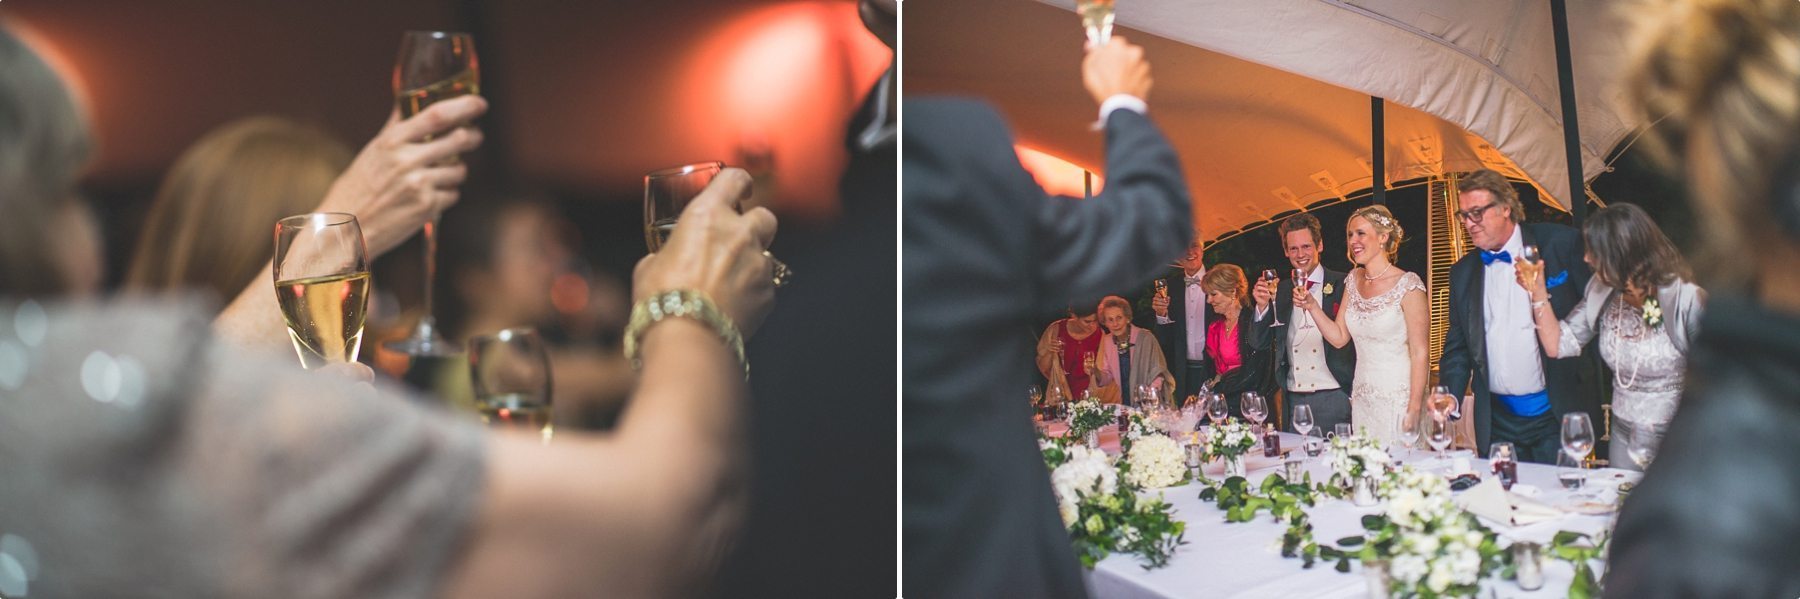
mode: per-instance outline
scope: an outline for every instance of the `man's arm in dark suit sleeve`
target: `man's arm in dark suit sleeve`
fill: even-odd
[[[1192,236],[1192,217],[1188,189],[1173,148],[1147,117],[1127,109],[1114,110],[1107,118],[1107,174],[1103,193],[1090,199],[1050,198],[1036,211],[1037,246],[1036,275],[1042,288],[1064,292],[1045,294],[1043,310],[1055,309],[1065,298],[1092,299],[1146,279],[1183,250]]]
[[[1460,302],[1461,298],[1454,283],[1451,288],[1449,300],[1449,323],[1439,363],[1440,383],[1448,388],[1459,398],[1465,393],[1470,383],[1472,366],[1468,351],[1468,338],[1465,331],[1466,324],[1461,317]],[[1456,271],[1452,268],[1452,281],[1456,280]],[[1454,414],[1460,418],[1461,414]]]

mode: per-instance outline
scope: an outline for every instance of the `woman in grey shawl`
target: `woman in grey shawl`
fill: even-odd
[[[1547,285],[1541,265],[1520,264],[1517,281],[1531,294],[1539,341],[1548,358],[1566,358],[1580,355],[1582,348],[1599,336],[1600,355],[1614,371],[1609,465],[1640,470],[1651,457],[1676,409],[1682,392],[1688,348],[1697,331],[1705,296],[1704,290],[1691,282],[1691,273],[1673,244],[1643,210],[1632,204],[1619,203],[1595,212],[1583,224],[1586,260],[1595,274],[1588,282],[1582,301],[1560,322],[1547,307]]]
[[[1174,389],[1174,379],[1169,370],[1159,342],[1151,331],[1132,325],[1132,310],[1128,301],[1119,296],[1107,296],[1101,300],[1099,307],[1100,320],[1107,337],[1102,341],[1099,386],[1113,387],[1123,403],[1130,405],[1138,401],[1137,389],[1148,385],[1159,401]]]
[[[738,521],[743,504],[744,368],[726,336],[692,318],[668,317],[643,329],[640,378],[629,413],[610,435],[560,434],[548,445],[537,435],[488,429],[341,375],[369,371],[305,372],[288,353],[268,278],[256,283],[216,322],[191,307],[99,302],[77,296],[95,272],[98,241],[73,186],[92,144],[67,89],[45,62],[0,26],[0,341],[0,595],[11,598],[140,596],[189,597],[661,596],[694,592]],[[454,202],[463,167],[442,161],[479,143],[479,134],[460,126],[486,109],[481,98],[467,97],[438,103],[410,119],[392,118],[328,193],[325,204],[360,217],[371,251],[387,250],[421,227],[427,214]],[[639,263],[633,278],[635,300],[678,289],[705,294],[748,336],[773,301],[765,248],[774,234],[775,219],[764,209],[734,210],[751,186],[743,171],[726,170],[689,207],[663,250]]]

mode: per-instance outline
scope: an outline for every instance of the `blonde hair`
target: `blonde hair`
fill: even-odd
[[[1399,246],[1404,238],[1404,229],[1386,206],[1377,204],[1361,208],[1353,212],[1349,220],[1361,218],[1370,223],[1371,227],[1379,233],[1387,233],[1389,237],[1382,247],[1383,251],[1390,261],[1394,258]],[[1353,255],[1350,262],[1355,262]]]
[[[272,229],[278,218],[313,211],[352,158],[350,149],[324,132],[275,117],[252,117],[227,123],[204,136],[177,159],[161,186],[148,215],[127,280],[127,287],[144,291],[195,288],[211,292],[223,302],[235,297],[273,256]]]
[[[1758,262],[1784,255],[1765,251],[1770,247],[1792,247],[1797,208],[1792,190],[1775,188],[1774,180],[1794,164],[1796,130],[1800,123],[1800,3],[1792,0],[1691,0],[1665,3],[1665,9],[1641,11],[1632,59],[1625,82],[1644,121],[1663,120],[1648,139],[1650,148],[1667,166],[1685,173],[1706,242],[1707,267],[1699,269],[1732,284],[1753,278]]]
[[[1201,281],[1200,286],[1204,291],[1229,293],[1237,297],[1241,304],[1249,304],[1249,291],[1246,277],[1242,268],[1232,264],[1226,263],[1216,265],[1208,269]]]
[[[1121,310],[1124,317],[1129,322],[1133,317],[1133,311],[1130,303],[1122,297],[1114,295],[1110,295],[1103,298],[1099,304],[1099,311],[1102,312],[1107,308],[1117,308]]]

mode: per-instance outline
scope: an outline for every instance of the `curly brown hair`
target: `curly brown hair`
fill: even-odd
[[[1463,176],[1457,182],[1458,194],[1478,190],[1488,191],[1495,199],[1495,203],[1508,209],[1512,222],[1521,223],[1526,222],[1526,215],[1516,189],[1504,175],[1489,169],[1481,169]]]

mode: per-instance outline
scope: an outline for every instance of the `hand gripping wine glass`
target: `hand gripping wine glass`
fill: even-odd
[[[472,38],[468,33],[433,31],[409,31],[404,33],[393,73],[393,84],[396,101],[402,118],[409,118],[437,102],[465,95],[479,95],[479,65]],[[452,356],[462,349],[445,341],[435,327],[433,292],[435,274],[436,234],[440,215],[433,213],[423,228],[424,252],[423,313],[410,337],[385,344],[388,349],[414,356]]]
[[[1535,245],[1525,245],[1521,253],[1520,260],[1527,268],[1524,273],[1528,281],[1535,283],[1537,277],[1542,276],[1542,261],[1540,249]]]
[[[1260,281],[1273,282],[1278,280],[1278,275],[1274,269],[1265,269],[1261,272]],[[1272,318],[1271,327],[1281,327],[1286,325],[1279,318],[1277,311],[1271,305],[1271,314]]]
[[[1300,269],[1290,269],[1290,275],[1293,289],[1292,293],[1310,293],[1311,291],[1307,286],[1307,273]],[[1292,319],[1299,320],[1305,319],[1299,325],[1299,329],[1309,329],[1314,327],[1310,322],[1310,314],[1296,310]]]
[[[1454,409],[1457,400],[1456,396],[1452,394],[1447,386],[1439,385],[1434,387],[1429,398],[1429,409],[1434,420],[1447,420]]]
[[[645,209],[644,213],[646,242],[650,253],[657,253],[674,231],[680,215],[689,203],[703,191],[713,178],[726,167],[722,162],[710,161],[654,171],[645,176]],[[792,273],[788,267],[765,250],[763,254],[771,261],[773,285],[780,287],[791,281]]]
[[[477,408],[484,422],[495,427],[515,427],[528,432],[539,432],[546,443],[552,437],[551,400],[552,375],[546,348],[540,336],[530,328],[513,328],[471,338],[468,343],[468,357],[472,384],[476,397]]]
[[[334,363],[355,361],[359,352],[365,321],[370,274],[364,241],[356,217],[343,213],[314,213],[283,218],[276,225],[273,273],[276,296],[292,342],[303,367],[310,369]]]

